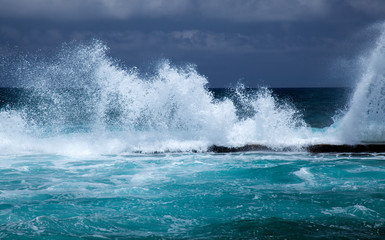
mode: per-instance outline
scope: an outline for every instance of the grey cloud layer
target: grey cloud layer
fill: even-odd
[[[106,30],[92,31],[88,31],[70,30],[64,33],[58,30],[52,28],[44,29],[30,29],[27,31],[22,31],[13,26],[3,25],[0,24],[0,39],[5,38],[17,45],[21,45],[31,49],[41,48],[44,46],[49,48],[57,46],[64,42],[68,42],[73,40],[82,41],[86,41],[93,38],[100,38],[107,42],[111,45],[123,51],[137,52],[138,49],[156,52],[158,53],[162,51],[170,53],[177,51],[185,53],[191,51],[217,52],[223,54],[251,54],[259,52],[281,52],[300,51],[311,46],[313,50],[324,50],[335,44],[334,40],[326,37],[310,38],[298,35],[289,35],[279,38],[267,32],[261,33],[245,34],[234,32],[217,32],[198,29],[167,31],[156,30],[145,32],[138,30],[128,30],[110,31]]]
[[[322,0],[243,0],[239,1],[227,0],[68,0],[64,1],[56,0],[0,0],[0,16],[10,18],[65,19],[70,19],[74,20],[103,18],[104,19],[127,19],[141,17],[149,18],[183,16],[188,16],[230,20],[239,21],[288,21],[312,19],[316,18],[325,17],[333,11],[334,5],[344,3],[349,6],[364,11],[370,11],[373,7],[376,11],[384,13],[385,9],[377,7],[381,0],[373,0],[371,4],[363,4],[359,1],[355,0],[350,1]]]
[[[368,35],[365,41],[351,40],[351,36],[375,22],[385,19],[385,0],[0,0],[0,58],[6,56],[17,56],[18,50],[29,51],[58,49],[65,42],[79,41],[84,42],[97,38],[107,43],[112,57],[123,60],[127,65],[136,65],[138,62],[165,57],[177,62],[192,62],[198,65],[203,74],[207,75],[214,86],[224,86],[242,77],[258,84],[258,79],[265,79],[274,86],[342,86],[331,78],[325,80],[325,72],[334,59],[344,56],[350,57],[358,54],[362,43],[373,37]]]

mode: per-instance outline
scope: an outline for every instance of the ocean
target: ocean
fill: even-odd
[[[108,47],[99,41],[88,44],[66,45],[55,56],[26,58],[14,63],[12,74],[22,86],[18,88],[0,88],[0,239],[385,239],[385,153],[310,153],[306,147],[315,144],[345,144],[382,143],[385,139],[385,81],[384,74],[385,40],[382,36],[362,63],[362,73],[355,88],[294,88],[288,89],[250,88],[240,85],[234,88],[208,89],[208,79],[200,74],[193,65],[176,66],[166,60],[160,61],[151,73],[125,66],[108,56]],[[210,151],[210,146],[240,147],[248,144],[257,144],[269,147],[269,151],[218,153]]]

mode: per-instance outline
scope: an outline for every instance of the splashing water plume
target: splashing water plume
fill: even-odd
[[[207,88],[207,79],[198,73],[193,65],[175,66],[166,60],[160,61],[153,74],[143,74],[136,68],[125,68],[107,55],[108,49],[106,45],[96,40],[89,44],[66,45],[52,58],[25,60],[19,69],[18,76],[29,93],[20,98],[23,103],[18,107],[4,107],[0,113],[0,148],[5,154],[14,152],[41,153],[50,153],[68,155],[91,154],[118,154],[136,152],[197,151],[206,151],[210,145],[241,146],[248,144],[260,144],[279,150],[287,147],[300,149],[304,146],[317,143],[344,143],[377,142],[385,140],[385,83],[384,78],[385,32],[379,38],[369,57],[364,62],[364,73],[351,101],[349,111],[330,127],[321,131],[313,129],[306,124],[301,115],[292,105],[278,100],[270,89],[262,88],[249,94],[242,85],[233,91],[232,95],[217,100]]]
[[[20,146],[27,152],[43,152],[65,154],[113,154],[136,151],[147,152],[206,150],[209,145],[216,144],[238,146],[250,143],[266,144],[277,147],[302,144],[311,131],[299,117],[299,113],[288,105],[279,105],[268,89],[262,89],[253,96],[246,96],[238,93],[238,98],[242,98],[241,102],[248,105],[249,112],[244,116],[239,115],[233,101],[228,98],[217,100],[207,88],[207,79],[199,74],[193,65],[187,65],[182,67],[172,66],[166,59],[158,64],[155,75],[141,75],[136,68],[127,69],[120,67],[118,63],[106,55],[107,47],[99,41],[95,41],[91,44],[71,45],[66,46],[52,59],[25,61],[19,73],[31,94],[22,108],[10,111],[4,109],[2,113],[7,119],[16,119],[23,128],[14,129],[4,126],[2,133],[11,138],[0,143],[0,148],[6,149],[10,141]]]
[[[371,142],[385,142],[385,36],[384,25],[380,25],[381,33],[377,40],[374,49],[369,53],[371,54],[361,60],[363,72],[361,79],[357,86],[351,101],[349,110],[348,111],[338,124],[338,133],[343,141],[352,144]]]

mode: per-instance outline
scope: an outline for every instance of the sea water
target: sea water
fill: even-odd
[[[191,65],[176,66],[164,59],[149,72],[124,66],[116,60],[109,57],[106,45],[97,40],[87,44],[66,44],[56,55],[48,57],[25,57],[14,63],[13,74],[22,88],[0,88],[0,239],[279,239],[385,239],[385,155],[368,153],[356,154],[347,153],[313,154],[306,151],[306,146],[313,144],[358,144],[364,141],[385,142],[385,107],[384,88],[385,38],[381,36],[362,64],[362,76],[356,89],[250,89],[240,85],[236,88],[207,89],[208,80]],[[275,151],[218,154],[207,151],[211,145],[242,146],[248,144],[262,144]]]

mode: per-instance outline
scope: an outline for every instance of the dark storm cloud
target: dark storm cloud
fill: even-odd
[[[347,85],[348,81],[331,77],[328,72],[333,61],[338,58],[352,58],[361,50],[364,40],[351,37],[374,22],[383,20],[385,15],[385,3],[381,0],[362,1],[356,0],[247,0],[240,1],[220,0],[69,0],[65,1],[45,0],[0,0],[0,56],[6,56],[19,53],[11,50],[13,46],[30,51],[41,49],[46,50],[58,49],[63,42],[86,41],[95,38],[105,41],[111,50],[111,55],[133,66],[148,60],[166,57],[175,62],[192,62],[197,64],[198,70],[207,76],[212,86],[226,86],[242,78],[252,86],[262,84],[270,86],[340,86]]]
[[[189,1],[169,0],[113,0],[70,0],[64,1],[42,0],[36,0],[32,1],[28,0],[0,0],[2,7],[0,11],[0,15],[8,17],[25,18],[65,19],[68,20],[78,19],[111,18],[124,19],[141,16],[146,16],[150,15],[155,17],[168,15],[177,13],[185,10]]]
[[[384,18],[385,10],[385,5],[383,1],[381,0],[371,0],[367,1],[361,0],[349,0],[351,1],[346,1],[346,4],[354,9],[358,11],[363,12],[368,15],[370,15],[374,17]]]
[[[63,1],[41,0],[0,0],[1,6],[0,15],[6,17],[24,18],[65,19],[93,19],[97,18],[114,19],[128,19],[138,17],[157,18],[155,17],[193,15],[197,14],[202,17],[223,19],[241,21],[286,21],[303,20],[321,17],[324,17],[333,7],[332,1],[316,0],[248,0],[244,1],[222,0],[143,0],[71,0]],[[362,7],[365,11],[374,8],[380,11],[375,4],[370,6],[354,2],[346,1],[356,8]]]
[[[46,0],[0,0],[0,16],[11,18],[20,18],[78,20],[93,19],[101,18],[106,19],[129,19],[141,17],[150,18],[154,18],[172,16],[193,16],[240,21],[294,21],[325,18],[329,17],[343,9],[347,9],[365,14],[372,17],[383,17],[385,12],[384,4],[382,0],[370,0],[366,1],[358,0],[252,0],[237,1],[231,0],[117,0],[68,0],[64,1]]]

